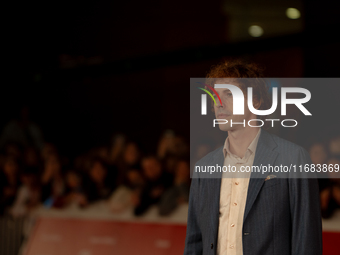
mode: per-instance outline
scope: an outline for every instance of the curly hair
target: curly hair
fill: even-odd
[[[225,60],[219,64],[212,66],[206,77],[206,83],[213,87],[216,80],[227,78],[232,80],[236,80],[236,78],[240,88],[245,94],[247,91],[247,87],[253,87],[253,101],[259,103],[258,110],[265,110],[270,108],[271,103],[268,86],[264,78],[263,74],[264,68],[256,63],[248,63],[240,59],[235,60]],[[264,115],[259,118],[263,119]]]

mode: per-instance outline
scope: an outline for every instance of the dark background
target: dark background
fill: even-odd
[[[226,57],[241,57],[250,61],[255,61],[266,66],[265,75],[269,77],[339,77],[340,66],[339,39],[339,3],[332,1],[222,1],[175,1],[92,1],[54,1],[14,3],[2,10],[6,15],[2,40],[7,45],[2,47],[4,68],[0,106],[0,129],[13,118],[24,104],[30,107],[32,119],[41,127],[46,141],[52,142],[68,155],[76,155],[96,146],[108,144],[113,134],[121,132],[140,142],[144,150],[154,151],[161,134],[168,128],[189,139],[189,77],[204,77],[211,66]],[[303,121],[294,135],[283,133],[283,137],[307,146],[312,137],[328,138],[336,133],[339,128],[340,86],[330,91],[322,91],[318,88],[311,88],[312,100],[308,109],[320,117]],[[260,24],[264,30],[263,37],[253,38],[246,31],[251,24]],[[285,10],[290,7],[298,8],[302,14],[298,20],[290,20],[285,15]],[[326,105],[332,109],[326,114],[320,112]]]

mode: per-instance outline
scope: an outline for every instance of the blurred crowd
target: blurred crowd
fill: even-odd
[[[189,147],[185,139],[168,130],[160,137],[155,153],[146,154],[141,151],[139,144],[123,134],[115,134],[110,145],[96,148],[73,158],[67,158],[51,143],[44,142],[39,128],[30,120],[24,110],[20,118],[12,121],[5,126],[0,137],[0,215],[24,216],[39,206],[50,208],[64,208],[70,206],[85,208],[100,200],[105,200],[112,213],[119,213],[130,207],[136,216],[143,215],[151,205],[157,205],[159,214],[165,216],[170,214],[182,203],[188,203],[190,182]]]
[[[43,137],[39,127],[30,120],[27,108],[23,108],[20,117],[11,121],[4,127],[0,136],[0,215],[22,216],[41,206],[60,209],[72,206],[80,208],[85,208],[98,201],[104,200],[112,213],[119,213],[129,208],[133,210],[135,216],[143,215],[151,205],[157,205],[159,215],[165,216],[170,214],[182,203],[187,203],[189,198],[190,176],[189,147],[187,141],[170,130],[165,131],[159,140],[154,153],[148,155],[142,151],[140,145],[123,134],[114,134],[110,145],[91,149],[90,151],[72,158],[65,157],[54,144],[43,141]],[[340,207],[340,177],[331,173],[325,173],[319,180],[321,208],[323,218],[330,218],[336,209]],[[308,148],[313,164],[340,164],[340,137],[335,137],[327,143],[319,142],[313,144]],[[207,154],[212,149],[202,140],[198,146],[192,163]]]

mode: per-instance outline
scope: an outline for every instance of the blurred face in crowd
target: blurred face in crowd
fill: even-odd
[[[150,157],[151,158],[147,158],[143,159],[142,164],[143,172],[146,177],[147,178],[151,180],[155,180],[159,178],[161,174],[162,169],[160,163],[156,158]]]
[[[309,151],[311,159],[314,164],[322,164],[326,162],[327,156],[326,151],[323,145],[321,144],[314,144],[310,149],[310,151]]]
[[[129,165],[133,165],[137,163],[138,163],[139,155],[139,151],[137,145],[133,143],[128,143],[126,147],[124,153],[124,161]]]
[[[167,152],[171,152],[175,150],[175,138],[174,134],[170,133],[165,134],[161,139],[158,146],[158,152],[157,152],[159,157],[162,158],[166,155]]]
[[[244,101],[244,115],[233,115],[233,95],[229,89],[221,88],[215,88],[222,102],[222,106],[218,98],[214,93],[215,102],[216,100],[216,106],[214,103],[214,110],[216,119],[224,119],[229,122],[225,124],[219,124],[220,131],[231,131],[244,128],[243,121],[244,119],[246,128],[247,126],[248,120],[252,119],[256,119],[256,116],[248,110],[248,105],[246,95]],[[240,87],[238,83],[230,79],[218,79],[215,84],[231,84]],[[233,124],[231,128],[231,119],[233,123],[238,122],[243,124]],[[251,124],[256,126],[256,123]],[[257,109],[256,105],[253,106]]]
[[[180,156],[184,155],[188,152],[188,148],[187,144],[183,138],[170,133],[164,135],[161,139],[159,143],[157,152],[158,158],[163,159],[170,156],[171,155],[175,155]]]
[[[54,175],[60,173],[61,168],[61,164],[57,156],[55,155],[50,155],[46,161],[45,164],[45,171],[50,173]]]
[[[8,176],[12,176],[17,174],[18,170],[19,167],[17,163],[14,159],[10,158],[6,160],[3,167],[4,173]]]
[[[134,169],[129,171],[128,170],[127,177],[127,178],[131,184],[135,185],[139,185],[143,184],[143,179],[139,171]]]
[[[103,183],[107,173],[107,169],[105,168],[101,162],[97,161],[98,162],[95,162],[90,170],[90,176],[93,181],[97,183]]]
[[[71,171],[67,173],[66,178],[67,185],[71,188],[76,188],[80,186],[80,177],[75,173]]]

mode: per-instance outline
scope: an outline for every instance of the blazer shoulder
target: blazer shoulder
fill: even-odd
[[[207,163],[213,160],[217,157],[221,157],[223,154],[223,146],[220,147],[209,153],[196,162],[196,165],[207,165]]]
[[[277,146],[275,149],[277,152],[285,154],[290,154],[290,155],[294,154],[296,155],[301,153],[306,154],[306,153],[308,154],[307,150],[301,146],[292,142],[282,138],[274,134],[267,132],[271,137],[276,144]]]

